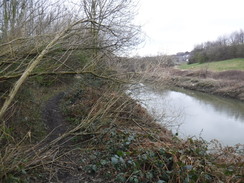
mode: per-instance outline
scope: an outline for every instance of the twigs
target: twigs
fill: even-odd
[[[150,129],[146,129],[144,128],[138,123],[133,119],[131,120],[146,133],[155,140],[158,141],[160,141],[160,139],[159,139],[152,134],[149,130]]]
[[[115,77],[105,76],[98,74],[92,71],[58,71],[56,72],[43,72],[33,73],[29,74],[29,77],[37,76],[41,76],[48,75],[46,76],[59,75],[68,75],[85,74],[90,74],[98,78],[100,78],[104,79],[109,80],[120,83],[126,83],[126,81],[122,81],[122,80],[115,79]],[[4,76],[0,77],[0,81],[3,80],[1,81],[12,79],[18,78],[22,76],[22,74],[15,74],[17,75]]]
[[[15,84],[13,88],[10,92],[2,107],[0,111],[0,121],[3,117],[3,116],[7,110],[7,109],[11,103],[17,93],[19,89],[26,79],[30,74],[33,70],[39,63],[42,59],[56,43],[66,35],[66,33],[68,33],[72,27],[80,23],[83,23],[88,21],[86,20],[80,20],[74,23],[64,30],[56,35],[55,37],[45,48],[32,63],[28,66],[24,72]]]

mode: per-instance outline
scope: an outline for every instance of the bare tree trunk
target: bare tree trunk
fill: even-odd
[[[35,67],[39,64],[42,59],[57,42],[58,41],[66,35],[71,28],[79,23],[81,23],[86,22],[81,20],[71,24],[71,25],[63,31],[56,35],[56,36],[46,47],[39,55],[26,69],[22,75],[15,84],[5,101],[0,111],[0,120],[2,119],[9,106],[13,100],[18,91],[27,78],[31,73]]]

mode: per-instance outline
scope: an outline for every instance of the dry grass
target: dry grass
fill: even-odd
[[[174,76],[185,76],[192,77],[207,78],[211,78],[219,80],[230,80],[243,81],[244,79],[244,71],[236,70],[232,70],[219,72],[215,72],[207,70],[203,70],[205,69],[195,71],[189,70],[183,70],[173,69],[172,71]]]
[[[170,81],[171,85],[174,85],[188,89],[190,89],[204,92],[232,98],[238,99],[242,101],[244,100],[244,87],[243,89],[244,83],[244,73],[243,71],[239,71],[231,70],[233,71],[214,72],[206,70],[190,71],[192,70],[183,70],[173,69],[172,68],[170,77],[171,77]]]

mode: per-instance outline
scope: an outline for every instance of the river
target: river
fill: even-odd
[[[244,144],[244,103],[239,101],[211,95],[199,92],[181,89],[166,89],[154,88],[151,86],[146,86],[141,84],[131,86],[127,93],[133,98],[135,99],[149,111],[159,123],[161,123],[170,129],[175,135],[177,133],[181,138],[192,137],[202,138],[205,140],[210,141],[214,139],[218,140],[221,144],[226,145]]]

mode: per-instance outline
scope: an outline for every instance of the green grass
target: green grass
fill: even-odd
[[[180,69],[190,69],[197,70],[206,69],[214,71],[218,71],[235,70],[243,70],[244,72],[244,58],[235,58],[237,59],[233,59],[221,61],[212,62],[204,63],[184,64],[183,64],[177,67]]]

